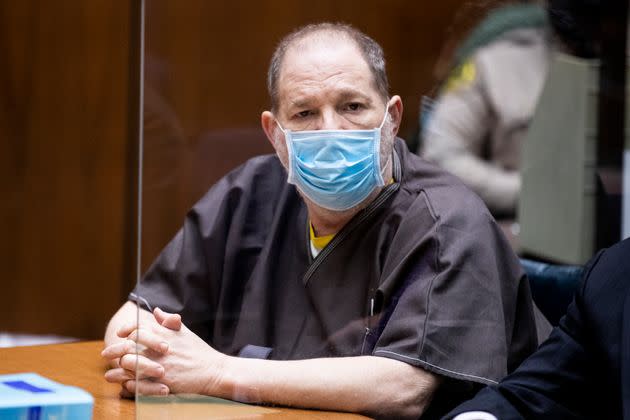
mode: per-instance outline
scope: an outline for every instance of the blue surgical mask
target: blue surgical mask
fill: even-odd
[[[334,211],[348,210],[364,201],[376,188],[385,185],[381,171],[380,154],[381,130],[388,112],[379,127],[371,130],[325,130],[297,131],[285,130],[278,124],[285,136],[288,150],[289,162],[288,182],[297,186],[303,194],[319,206]]]

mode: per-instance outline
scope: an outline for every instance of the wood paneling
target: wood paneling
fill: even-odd
[[[61,334],[84,337],[102,337],[106,321],[120,303],[130,284],[130,256],[125,246],[129,238],[129,183],[133,183],[133,160],[129,162],[129,111],[130,95],[137,95],[137,89],[129,85],[130,62],[131,4],[105,0],[25,1],[0,1],[0,166],[2,204],[0,208],[2,271],[2,280],[0,330]]]

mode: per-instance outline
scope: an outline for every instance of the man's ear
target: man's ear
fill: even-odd
[[[396,95],[393,95],[388,102],[388,110],[392,118],[393,125],[392,129],[394,137],[398,133],[402,119],[403,109],[403,105],[400,96]]]
[[[261,115],[261,124],[264,131],[268,139],[274,148],[276,148],[275,139],[275,130],[279,129],[274,116],[270,111],[264,111]]]

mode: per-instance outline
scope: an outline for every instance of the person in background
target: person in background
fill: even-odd
[[[451,68],[429,115],[424,116],[419,153],[459,177],[480,196],[496,217],[514,217],[521,184],[519,172],[521,147],[546,77],[550,53],[550,38],[545,9],[536,3],[522,2],[500,2],[472,32],[456,51],[451,61]]]
[[[550,0],[546,2],[531,1],[519,2],[491,2],[495,7],[453,54],[449,74],[429,114],[422,116],[423,124],[419,153],[429,160],[433,161],[459,177],[481,197],[494,215],[500,218],[513,218],[520,193],[520,158],[521,146],[544,84],[551,55],[556,49],[581,58],[596,58],[600,52],[598,36],[602,0]]]
[[[495,386],[486,387],[474,398],[449,413],[444,419],[470,420],[563,419],[630,419],[630,259],[630,239],[626,239],[605,250],[601,251],[587,264],[579,287],[567,311],[549,337],[518,369]],[[610,18],[609,11],[604,11],[604,6],[611,6],[600,0],[549,0],[550,20],[555,32],[568,52],[581,57],[595,58],[601,53],[601,33],[606,28],[603,17]]]
[[[389,94],[383,51],[376,42],[349,25],[325,23],[303,27],[282,40],[273,55],[267,77],[272,110],[261,113],[261,124],[277,155],[255,157],[220,180],[190,211],[181,230],[165,248],[106,328],[104,356],[112,365],[105,379],[122,385],[123,395],[143,394],[194,393],[246,401],[365,413],[377,417],[429,418],[441,415],[485,384],[496,383],[536,348],[537,341],[531,296],[517,259],[484,204],[459,180],[408,151],[404,141],[396,137],[403,111],[401,97]],[[136,341],[145,348],[136,356]],[[141,325],[136,323],[138,306]]]

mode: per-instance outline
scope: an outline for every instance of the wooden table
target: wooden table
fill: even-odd
[[[273,419],[310,419],[357,420],[367,418],[359,415],[311,410],[302,410],[273,407],[262,407],[208,398],[172,397],[142,402],[136,407],[135,401],[118,398],[119,386],[105,382],[103,374],[107,368],[99,353],[103,347],[103,341],[74,343],[38,346],[6,348],[0,349],[0,374],[5,374],[34,372],[58,382],[79,387],[90,393],[94,398],[94,420],[133,419],[137,412],[139,419],[161,420],[184,419],[188,420],[221,418],[256,419],[266,420]]]

